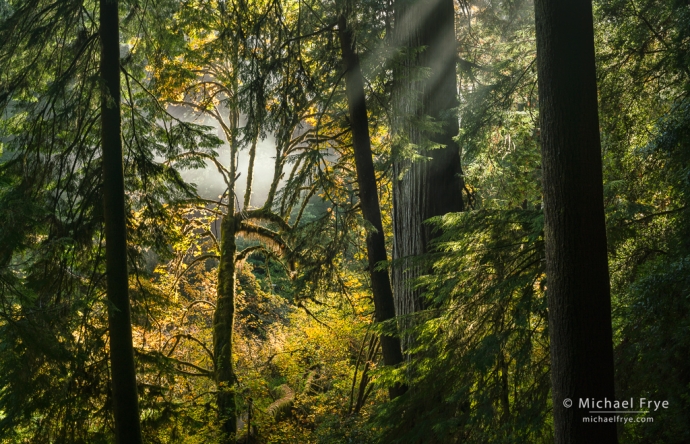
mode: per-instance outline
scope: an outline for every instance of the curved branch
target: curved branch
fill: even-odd
[[[177,364],[187,366],[192,368],[200,372],[199,374],[190,374],[193,376],[205,376],[211,378],[213,377],[213,373],[211,370],[205,369],[189,362],[170,357],[165,357],[165,360],[171,361]],[[181,370],[176,368],[175,370],[188,374],[190,373]]]
[[[217,250],[220,251],[220,246],[217,238],[214,233],[211,230],[207,230],[203,232],[202,235],[207,236],[209,236],[212,240]]]
[[[258,209],[240,212],[235,216],[241,221],[245,221],[253,219],[256,220],[262,220],[274,223],[279,226],[282,231],[290,232],[293,228],[281,217],[275,213],[264,208],[259,208]]]
[[[181,324],[183,323],[186,316],[190,309],[191,308],[195,305],[203,303],[210,305],[214,310],[216,309],[216,305],[209,301],[203,300],[195,300],[187,306],[183,315],[180,321],[180,325]],[[170,355],[174,349],[177,345],[177,343],[176,342],[175,346],[168,355]]]
[[[667,215],[672,214],[686,210],[688,207],[684,205],[683,207],[651,214],[644,216],[640,218],[631,220],[624,225],[629,225],[635,223],[642,222],[653,218],[659,216]]]
[[[206,352],[211,359],[214,364],[214,368],[215,366],[215,362],[214,355],[203,342],[189,334],[178,334],[173,337],[175,338],[179,338],[192,340],[194,342],[198,343]],[[167,358],[174,359],[169,356]]]
[[[282,238],[279,233],[264,227],[244,221],[239,224],[237,234],[244,235],[250,238],[265,242],[267,245],[275,247],[282,251],[288,249],[287,243]]]
[[[301,220],[302,217],[306,207],[309,201],[317,191],[317,185],[313,185],[310,190],[305,197],[298,214],[293,224],[293,226],[297,226]]]
[[[172,287],[173,289],[177,287],[177,285],[184,274],[196,264],[207,259],[220,259],[219,255],[211,254],[210,253],[199,256],[191,261],[188,265],[177,277],[174,282]]]
[[[280,257],[273,252],[267,249],[262,245],[255,245],[257,246],[248,247],[243,250],[238,255],[236,259],[236,264],[238,264],[242,261],[246,260],[246,258],[254,253],[259,252],[264,253],[266,260],[270,259],[274,259],[277,263],[281,265],[288,275],[289,276],[294,275],[295,270],[295,266],[294,261],[288,261],[287,265]]]
[[[316,322],[325,327],[329,330],[333,329],[327,324],[316,317],[301,301],[297,303],[298,307],[303,309],[308,316],[309,316],[316,321]]]
[[[200,372],[199,374],[190,373],[176,368],[174,370],[178,371],[182,373],[189,374],[193,376],[203,376],[207,377],[212,378],[214,373],[210,370],[203,368],[192,363],[167,356],[162,353],[158,351],[154,351],[148,352],[142,350],[134,349],[136,354],[147,356],[154,358],[159,358],[166,362],[170,362],[181,365],[185,366],[190,367]]]
[[[216,305],[209,301],[203,300],[195,300],[187,306],[186,310],[188,311],[189,309],[195,305],[203,303],[210,305],[213,309],[216,309]]]
[[[262,245],[257,245],[255,246],[247,247],[237,254],[236,259],[235,258],[236,263],[239,263],[245,260],[251,255],[256,252],[262,251],[267,252],[266,248]]]

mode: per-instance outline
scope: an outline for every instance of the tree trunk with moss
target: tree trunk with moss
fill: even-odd
[[[235,186],[237,170],[236,155],[239,148],[237,141],[237,131],[239,123],[239,112],[234,104],[229,113],[229,124],[226,128],[226,136],[230,145],[229,182],[227,212],[221,222],[220,245],[220,255],[217,286],[217,298],[213,321],[213,350],[215,361],[215,380],[217,387],[217,402],[219,426],[223,435],[222,443],[236,443],[237,408],[236,403],[236,377],[233,365],[233,335],[235,312],[236,278],[236,264],[237,250],[236,239],[239,224],[235,212]],[[237,97],[238,83],[234,77],[231,86],[234,97]],[[237,53],[233,53],[233,66],[237,66]]]
[[[230,208],[221,223],[220,260],[217,289],[217,299],[213,322],[213,344],[215,361],[215,378],[218,392],[217,397],[218,416],[221,429],[224,435],[224,442],[235,442],[237,412],[236,408],[235,389],[236,378],[233,367],[233,357],[232,353],[233,341],[233,329],[235,313],[235,300],[236,278],[235,258],[237,249],[236,244],[236,224],[233,212],[234,208]]]
[[[393,219],[394,235],[393,258],[398,263],[393,268],[392,278],[396,304],[396,311],[399,316],[410,315],[424,308],[419,291],[411,289],[410,282],[426,271],[411,259],[428,252],[434,236],[430,227],[422,223],[429,218],[464,209],[462,195],[464,187],[459,146],[453,139],[459,132],[458,120],[454,110],[457,106],[456,53],[453,0],[396,0],[394,7],[395,32],[392,41],[402,52],[402,58],[395,63],[394,79],[393,132],[395,137],[393,175]],[[404,329],[411,324],[403,318],[401,322]],[[413,154],[423,156],[414,159]]]

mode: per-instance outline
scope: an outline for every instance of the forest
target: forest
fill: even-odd
[[[0,443],[60,444],[517,443],[690,443],[690,1],[679,0],[0,0]]]

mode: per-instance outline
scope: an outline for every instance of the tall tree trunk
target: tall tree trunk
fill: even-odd
[[[393,131],[399,145],[398,150],[409,144],[415,145],[428,160],[414,161],[399,151],[394,162],[393,203],[394,248],[393,259],[403,263],[393,268],[393,282],[397,314],[403,316],[411,314],[424,308],[418,292],[410,288],[409,282],[424,272],[419,266],[405,260],[428,252],[433,235],[430,228],[422,224],[430,217],[463,210],[462,192],[464,187],[459,146],[453,139],[458,133],[458,120],[453,111],[457,106],[456,53],[453,0],[396,0],[395,5],[394,45],[402,48],[405,57],[397,66],[395,72],[394,112]],[[425,116],[431,117],[440,127],[434,131],[420,127],[419,122]],[[420,80],[423,70],[428,75]],[[405,328],[410,324],[403,321]]]
[[[233,333],[235,310],[236,271],[235,266],[236,250],[236,220],[233,214],[234,206],[233,204],[221,223],[220,260],[217,289],[217,299],[213,322],[213,344],[215,361],[215,376],[217,387],[217,402],[219,421],[226,443],[235,442],[237,414],[236,410],[235,389],[236,377],[234,372],[232,359]],[[233,202],[232,194],[229,202]]]
[[[100,26],[101,48],[100,73],[102,82],[101,93],[101,129],[103,164],[103,201],[104,205],[106,252],[106,286],[107,290],[113,405],[116,440],[117,444],[137,444],[142,443],[138,404],[128,289],[125,201],[120,105],[120,64],[118,0],[100,0]]]
[[[599,135],[592,9],[590,0],[571,0],[567,1],[535,0],[539,98],[541,121],[548,307],[555,430],[556,443],[617,443],[615,423],[583,423],[582,418],[589,415],[586,410],[578,408],[578,398],[614,399],[614,374],[609,277],[608,271],[602,177],[601,149]],[[573,404],[569,409],[563,405],[569,398]]]
[[[235,188],[237,170],[236,157],[238,149],[237,136],[237,131],[239,123],[239,112],[236,108],[232,108],[229,117],[229,130],[226,134],[230,147],[230,158],[228,200],[227,213],[221,222],[220,255],[217,288],[217,298],[213,321],[213,349],[215,361],[215,380],[217,387],[217,403],[219,424],[223,435],[223,443],[236,443],[237,408],[236,403],[236,378],[233,365],[233,336],[235,312],[236,272],[236,259],[237,251],[236,238],[238,227],[238,221],[235,214],[236,207]],[[238,88],[237,79],[234,77],[232,87],[236,98]],[[234,53],[233,66],[237,66],[237,53]]]
[[[355,164],[359,189],[360,202],[364,219],[372,225],[375,231],[368,231],[366,238],[369,271],[371,279],[375,310],[375,322],[383,322],[395,318],[395,308],[389,276],[387,270],[376,270],[376,264],[387,260],[387,256],[370,141],[363,77],[355,48],[353,34],[348,27],[345,15],[340,15],[338,25],[346,83],[346,93],[349,111],[350,124],[352,130]],[[403,360],[399,336],[395,334],[382,334],[380,340],[385,365],[394,366],[400,364]],[[403,394],[407,387],[399,385],[388,389],[391,399]]]

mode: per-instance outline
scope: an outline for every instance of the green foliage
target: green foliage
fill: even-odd
[[[622,437],[628,442],[658,442],[671,443],[687,441],[690,383],[687,360],[679,357],[688,353],[686,335],[689,304],[687,261],[689,250],[690,221],[687,212],[689,161],[687,148],[690,124],[688,105],[688,28],[690,10],[681,2],[659,2],[651,0],[639,2],[600,1],[596,7],[599,56],[606,198],[616,348],[617,396],[624,398],[654,397],[668,400],[671,406],[667,411],[652,414],[654,423],[632,423],[625,426]]]
[[[434,274],[421,279],[419,285],[425,290],[431,309],[419,314],[422,320],[418,328],[418,346],[411,351],[412,389],[397,405],[382,408],[383,419],[402,415],[402,422],[387,422],[380,442],[546,442],[550,439],[549,411],[548,342],[543,261],[543,218],[540,210],[481,210],[445,216],[435,222],[445,231],[438,241],[438,252],[432,256]]]
[[[0,229],[0,284],[2,347],[0,394],[0,438],[18,442],[110,442],[113,424],[108,406],[112,402],[109,387],[106,310],[104,298],[100,139],[97,66],[99,44],[94,12],[78,2],[12,2],[13,12],[0,22],[0,63],[13,68],[4,71],[0,80],[2,120],[0,131],[4,147],[0,163],[2,222]],[[167,220],[172,203],[193,197],[193,188],[183,182],[171,164],[161,163],[191,144],[200,152],[208,152],[218,143],[199,126],[173,120],[144,89],[143,61],[132,56],[123,85],[125,161],[131,270],[139,284],[146,275],[144,253],[167,255],[167,244],[174,235],[174,226],[159,222]],[[152,300],[143,285],[135,296],[134,317]]]
[[[403,368],[382,369],[376,333],[396,323],[371,328],[373,305],[365,271],[365,224],[361,217],[334,23],[343,3],[303,1],[211,2],[121,2],[123,121],[132,310],[142,422],[147,443],[220,443],[216,416],[212,328],[218,275],[218,220],[235,193],[234,163],[255,141],[271,135],[276,141],[274,193],[263,208],[238,208],[238,220],[253,226],[240,231],[236,245],[247,254],[238,261],[234,358],[240,443],[550,442],[552,434],[540,159],[532,2],[460,2],[457,18],[460,135],[470,210],[429,221],[441,233],[433,253],[414,260],[431,271],[416,283],[428,299],[427,310],[416,314],[415,343]],[[103,255],[100,151],[97,6],[92,1],[0,0],[0,255],[0,442],[103,443],[112,441]],[[617,397],[668,400],[671,408],[653,414],[654,422],[623,425],[621,441],[670,443],[690,441],[690,340],[690,213],[687,202],[690,191],[690,10],[683,0],[600,0],[595,3],[595,26],[617,376]],[[391,64],[404,54],[390,54],[391,7],[383,2],[365,1],[355,4],[357,43],[366,80],[367,103],[386,234],[390,238],[391,146],[404,147],[412,158],[417,147],[390,140]],[[178,172],[211,166],[224,172],[228,191],[217,205],[202,200]],[[229,168],[219,158],[220,140],[209,127],[188,122],[203,114],[226,124],[220,131],[232,147]],[[410,392],[390,403],[382,386],[405,378]],[[438,125],[419,117],[416,129],[431,132]]]

